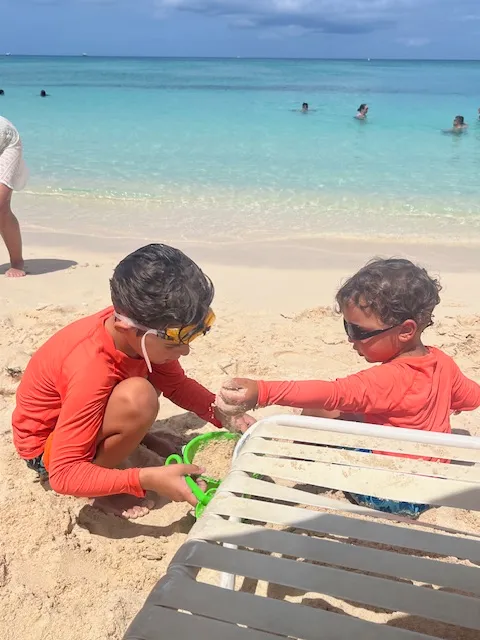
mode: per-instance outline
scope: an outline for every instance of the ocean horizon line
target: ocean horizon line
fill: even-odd
[[[231,61],[240,60],[280,62],[291,61],[347,62],[388,62],[411,63],[415,62],[450,63],[475,63],[480,62],[480,58],[475,59],[459,58],[393,58],[361,57],[355,58],[347,57],[343,58],[333,57],[269,57],[247,56],[179,56],[157,55],[132,55],[112,54],[104,55],[90,54],[85,52],[74,54],[37,54],[15,53],[8,52],[0,55],[0,59],[5,58],[11,59],[20,58],[45,58],[49,59],[54,58],[72,59],[83,58],[94,60],[104,59],[127,60],[187,60],[218,61],[227,60]]]

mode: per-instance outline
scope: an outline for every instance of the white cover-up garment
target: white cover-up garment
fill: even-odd
[[[29,173],[23,158],[22,143],[18,132],[12,123],[0,115],[0,182],[13,190],[18,191],[25,187],[28,179]]]

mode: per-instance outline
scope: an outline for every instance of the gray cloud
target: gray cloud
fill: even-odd
[[[320,32],[343,34],[367,33],[392,26],[411,8],[415,6],[415,0],[155,0],[155,4],[162,14],[167,11],[189,12],[214,17],[223,17],[233,26],[239,28],[272,28],[297,31]],[[425,4],[439,0],[424,0]]]

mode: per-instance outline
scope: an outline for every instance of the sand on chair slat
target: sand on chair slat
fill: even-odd
[[[323,444],[331,446],[378,450],[387,452],[400,453],[431,458],[457,460],[476,463],[480,462],[480,438],[471,438],[467,436],[457,436],[448,434],[435,434],[438,440],[439,435],[444,435],[445,445],[427,444],[415,439],[419,432],[412,430],[387,427],[379,427],[376,437],[361,435],[362,426],[372,426],[342,421],[336,421],[339,425],[347,427],[351,424],[355,424],[357,434],[340,431],[330,431],[325,428],[315,430],[298,426],[305,423],[300,416],[281,416],[277,425],[271,419],[263,421],[253,434],[252,438],[267,438],[308,443]],[[403,440],[402,436],[408,436],[412,440]],[[420,432],[424,437],[430,433]],[[450,443],[447,438],[452,438]],[[297,422],[297,426],[292,426]]]
[[[406,473],[436,476],[472,482],[480,482],[480,464],[466,463],[462,465],[456,464],[446,464],[439,462],[431,462],[424,460],[401,458],[394,456],[386,456],[379,453],[372,453],[358,452],[354,450],[341,450],[330,447],[311,445],[285,441],[276,441],[253,437],[246,443],[243,453],[251,453],[300,460],[349,465],[354,466],[384,469]]]

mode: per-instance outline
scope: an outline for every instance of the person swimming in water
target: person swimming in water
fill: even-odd
[[[307,102],[303,102],[302,105],[303,106],[299,109],[291,109],[292,112],[299,113],[307,114],[312,112],[317,110],[315,109],[310,109],[309,105]]]
[[[355,116],[354,117],[359,120],[366,120],[369,109],[368,105],[364,103],[362,103],[359,107]]]
[[[469,125],[465,121],[464,116],[458,115],[454,118],[452,129],[443,130],[443,133],[458,134],[466,131]]]
[[[468,128],[468,125],[469,124],[465,123],[464,117],[460,115],[457,115],[454,120],[453,123],[453,129],[458,130],[462,130]]]
[[[46,91],[45,90],[41,90],[40,95],[40,97],[45,98],[43,97],[48,97],[48,95]]]
[[[2,89],[0,89],[0,96],[4,96],[5,94],[4,90]]]

